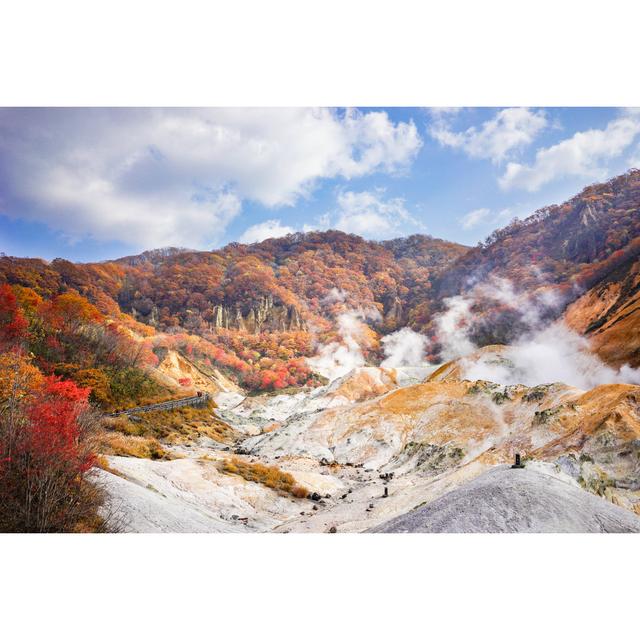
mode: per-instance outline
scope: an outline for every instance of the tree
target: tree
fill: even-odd
[[[73,332],[83,324],[100,322],[103,318],[102,313],[85,298],[76,292],[71,291],[57,296],[44,309],[45,316],[52,327],[69,332]]]
[[[89,480],[88,473],[96,462],[94,437],[99,419],[92,411],[87,400],[89,389],[80,389],[74,382],[48,377],[28,395],[25,391],[29,384],[27,377],[18,372],[0,413],[0,532],[42,532],[101,531],[108,528],[108,522],[97,513],[104,502],[103,493],[97,485]]]
[[[4,350],[18,346],[24,341],[27,335],[28,324],[18,304],[17,299],[11,287],[7,284],[0,286],[0,350]]]

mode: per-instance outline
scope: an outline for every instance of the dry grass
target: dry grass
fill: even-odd
[[[172,459],[170,453],[164,449],[160,443],[154,438],[140,436],[128,435],[117,432],[104,432],[100,440],[100,449],[102,454],[150,459],[154,460],[167,459]],[[112,471],[107,464],[107,468],[104,470]]]
[[[236,435],[233,429],[213,414],[213,405],[200,407],[183,407],[168,411],[155,411],[136,415],[131,419],[126,417],[122,423],[115,422],[113,428],[129,435],[135,435],[151,437],[166,441],[172,444],[179,444],[196,440],[204,436],[221,443],[230,444],[234,442]]]
[[[180,456],[171,453],[163,447],[163,443],[168,445],[188,443],[206,437],[225,444],[233,444],[237,435],[233,429],[213,414],[214,404],[200,407],[183,407],[169,411],[158,411],[136,414],[130,417],[124,416],[103,419],[104,429],[99,437],[100,453],[107,455],[113,455],[160,460],[169,460]],[[113,470],[103,467],[109,471]]]
[[[237,475],[248,481],[259,483],[283,494],[288,494],[298,498],[306,498],[308,495],[308,491],[302,487],[296,484],[295,479],[290,473],[284,472],[274,466],[268,466],[258,463],[252,463],[236,458],[223,460],[219,469],[224,473]]]

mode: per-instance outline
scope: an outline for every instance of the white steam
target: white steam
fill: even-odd
[[[406,327],[382,338],[383,349],[386,357],[381,364],[382,367],[392,368],[401,367],[417,367],[425,364],[424,356],[427,343],[427,337],[418,333],[407,327]]]
[[[573,331],[561,322],[546,325],[542,319],[543,311],[559,307],[561,301],[553,290],[546,289],[534,297],[516,292],[512,284],[508,280],[494,278],[488,282],[476,285],[467,296],[456,296],[445,300],[446,310],[435,319],[438,338],[442,346],[442,355],[445,361],[461,357],[461,363],[464,378],[474,380],[481,379],[503,384],[523,384],[529,386],[547,383],[562,382],[583,389],[589,389],[601,384],[616,383],[640,384],[640,371],[624,365],[619,371],[609,367],[590,351],[588,340]],[[480,300],[492,302],[517,313],[521,321],[528,329],[516,342],[504,348],[501,355],[491,352],[485,352],[468,357],[478,348],[470,338],[476,319],[472,310],[475,304]]]
[[[560,382],[586,390],[602,384],[619,383],[640,384],[640,370],[635,370],[626,365],[619,370],[609,367],[590,351],[588,341],[561,323],[556,323],[546,328],[535,331],[524,336],[514,344],[506,347],[502,358],[488,352],[479,358],[462,358],[463,378],[474,380],[480,379],[508,385],[517,383],[532,386],[545,383]]]
[[[322,300],[321,303],[325,304],[328,303],[343,303],[346,301],[347,295],[345,291],[334,287],[329,292]]]
[[[380,314],[376,308],[362,309],[345,309],[348,296],[344,291],[334,288],[320,301],[334,313],[336,308],[344,310],[335,318],[340,340],[319,347],[316,356],[307,359],[309,366],[316,372],[332,381],[345,375],[354,369],[366,365],[363,348],[371,345],[371,332],[365,321],[382,321]],[[381,366],[390,368],[403,367],[418,367],[425,364],[424,357],[427,342],[427,338],[406,327],[381,339],[385,356]]]
[[[368,342],[368,327],[363,321],[368,319],[373,320],[379,320],[380,316],[376,309],[359,309],[342,313],[337,317],[336,321],[341,341],[323,345],[318,350],[318,355],[306,359],[312,370],[332,381],[347,374],[350,370],[364,365],[365,361],[362,349]]]
[[[470,328],[472,300],[460,295],[443,300],[447,310],[435,318],[435,322],[438,339],[442,346],[441,354],[444,360],[450,360],[472,353],[476,348],[468,335]]]

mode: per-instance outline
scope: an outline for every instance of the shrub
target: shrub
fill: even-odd
[[[17,299],[11,287],[5,284],[0,286],[0,347],[4,348],[8,348],[19,345],[27,338],[28,324],[21,309],[18,305]]]
[[[162,392],[160,386],[143,370],[133,367],[127,367],[120,369],[109,369],[105,371],[109,381],[109,392],[112,399],[113,406],[125,406],[138,403],[142,398],[147,398],[155,396]]]
[[[90,394],[89,399],[102,407],[108,406],[110,402],[110,389],[109,380],[105,372],[99,369],[79,369],[72,377],[75,382],[82,387],[90,388]]]

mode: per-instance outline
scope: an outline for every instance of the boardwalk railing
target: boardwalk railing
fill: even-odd
[[[124,410],[109,414],[108,417],[115,417],[125,415],[130,415],[138,413],[143,413],[151,411],[165,411],[187,406],[196,406],[205,404],[209,401],[211,396],[207,393],[180,399],[142,406]]]

